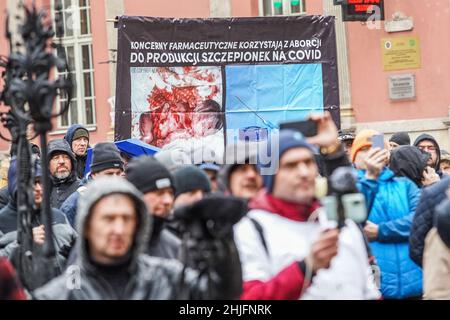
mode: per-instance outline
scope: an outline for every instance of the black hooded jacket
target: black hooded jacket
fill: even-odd
[[[190,268],[186,268],[178,261],[152,257],[142,253],[148,242],[149,231],[151,230],[151,217],[148,213],[145,204],[141,199],[142,195],[136,188],[124,179],[116,177],[100,177],[89,184],[79,203],[77,218],[77,227],[80,235],[85,234],[92,208],[102,198],[114,193],[126,194],[134,201],[137,217],[139,222],[134,233],[133,245],[119,266],[100,266],[92,261],[87,240],[84,236],[79,237],[76,245],[77,255],[75,265],[79,267],[79,279],[80,287],[67,285],[73,277],[73,273],[66,273],[54,279],[41,288],[33,292],[33,297],[37,299],[52,300],[58,299],[65,300],[114,300],[119,299],[142,300],[197,299],[233,299],[238,298],[241,292],[242,281],[239,260],[232,235],[223,240],[223,256],[212,255],[211,261],[215,268],[213,276],[209,277]]]
[[[400,146],[394,149],[391,154],[390,161],[390,168],[396,176],[403,176],[408,178],[412,180],[417,186],[422,187],[422,182],[423,172],[426,166],[427,166],[427,162],[430,156],[428,153],[422,151],[416,147],[412,146],[408,146]]]
[[[77,176],[76,169],[76,160],[74,155],[69,145],[66,140],[61,139],[50,141],[48,145],[48,156],[49,162],[54,154],[59,152],[66,153],[70,157],[72,165],[72,170],[70,174],[67,178],[63,179],[59,179],[51,175],[52,188],[51,197],[51,207],[55,208],[59,208],[68,197],[78,189],[80,181]]]
[[[85,166],[86,168],[87,152],[85,155],[81,156],[75,155],[76,161],[76,167],[77,177],[81,180],[84,176]],[[68,143],[70,148],[72,148],[73,136],[74,138],[75,131],[81,128],[87,130],[86,128],[79,124],[75,124],[68,128],[67,132],[64,137],[64,138]]]
[[[437,160],[435,165],[434,168],[436,172],[437,173],[438,173],[440,177],[442,177],[442,173],[440,170],[441,151],[439,145],[434,137],[428,134],[420,134],[422,135],[418,136],[413,145],[416,147],[417,147],[419,143],[425,140],[428,140],[432,142],[436,147]]]
[[[153,216],[154,221],[150,239],[147,250],[144,252],[151,256],[164,258],[169,259],[180,259],[181,245],[181,241],[178,237],[168,230],[166,228],[167,221],[165,219]]]

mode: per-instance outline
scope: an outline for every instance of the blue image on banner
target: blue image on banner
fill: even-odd
[[[276,128],[280,122],[287,121],[303,120],[312,112],[323,112],[323,91],[322,64],[291,64],[279,65],[234,65],[225,67],[226,87],[226,104],[225,109],[227,129],[227,138],[228,142],[247,139],[253,141],[266,139],[271,129]],[[233,135],[229,129],[235,129]]]

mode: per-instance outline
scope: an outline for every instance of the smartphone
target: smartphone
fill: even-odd
[[[342,196],[342,203],[346,219],[352,220],[356,223],[364,223],[367,219],[367,210],[364,195],[360,193],[354,193],[350,194],[346,194]],[[325,209],[328,220],[334,221],[338,222],[339,218],[338,211],[338,199],[334,196],[326,196],[320,200],[322,204]]]
[[[303,121],[299,121],[287,122],[280,123],[280,129],[290,129],[301,132],[305,137],[309,137],[316,136],[317,134],[317,122],[316,122],[312,120],[307,120]]]
[[[360,193],[353,193],[351,194],[346,194],[342,196],[342,201],[345,213],[347,218],[352,220],[357,223],[364,223],[367,219],[367,210],[364,195]]]
[[[372,148],[376,148],[385,149],[384,136],[383,134],[380,134],[372,136]]]

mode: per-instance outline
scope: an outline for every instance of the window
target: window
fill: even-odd
[[[284,15],[290,15],[305,14],[305,0],[260,0],[260,8],[262,8],[261,15],[267,16]]]
[[[62,30],[57,30],[57,37],[61,38],[68,62],[71,75],[74,83],[73,96],[68,112],[58,119],[58,127],[64,128],[77,123],[87,125],[95,125],[95,104],[94,81],[94,74],[92,54],[92,40],[90,20],[90,0],[52,0],[52,12],[55,18],[58,16],[63,22],[63,26]],[[64,99],[58,99],[59,109],[64,102]]]

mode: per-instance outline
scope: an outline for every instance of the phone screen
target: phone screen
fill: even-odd
[[[300,132],[306,137],[311,137],[317,135],[317,124],[315,121],[309,120],[305,120],[307,121],[302,121],[288,122],[280,123],[280,129],[290,129],[295,130]]]
[[[385,147],[384,139],[384,135],[382,134],[378,134],[380,135],[376,135],[372,136],[372,148],[377,148],[384,149]]]

